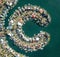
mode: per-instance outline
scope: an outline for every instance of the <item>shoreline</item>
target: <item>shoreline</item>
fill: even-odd
[[[13,39],[17,46],[18,45],[20,48],[22,48],[23,50],[26,50],[26,51],[35,51],[39,49],[43,49],[42,46],[40,46],[42,44],[40,43],[39,47],[37,46],[38,48],[36,49],[36,47],[32,45],[34,45],[37,44],[39,42],[39,39],[41,38],[42,39],[41,36],[39,35],[39,37],[36,36],[36,37],[33,37],[32,39],[31,38],[28,39],[24,34],[22,30],[22,28],[21,28],[23,24],[25,24],[25,21],[29,20],[29,18],[33,18],[33,20],[35,20],[37,24],[38,22],[39,26],[45,26],[46,27],[51,22],[51,19],[49,18],[50,17],[49,14],[47,14],[47,12],[44,9],[40,8],[38,6],[36,7],[36,6],[30,5],[30,4],[26,5],[23,7],[22,8],[18,7],[18,10],[15,11],[14,14],[11,17],[9,21],[9,26],[7,27],[7,35],[9,35],[13,41]],[[47,32],[41,31],[41,33],[45,33],[41,35],[45,35],[46,32],[46,37],[47,37],[47,39],[50,38],[50,35]],[[44,46],[47,45],[48,42],[49,40],[47,40],[47,42],[45,44],[43,44]],[[45,36],[42,37],[45,38]],[[42,43],[45,42],[43,41]],[[31,46],[28,45],[30,44]],[[40,14],[41,16],[39,16]],[[41,24],[41,22],[43,23]],[[24,44],[26,44],[25,46]],[[41,19],[41,18],[43,18]],[[19,38],[21,38],[19,39]],[[20,39],[22,39],[20,40]],[[41,42],[41,40],[40,41]],[[32,42],[32,41],[34,41]],[[20,43],[22,43],[20,44]],[[28,44],[28,43],[30,43]],[[45,17],[45,18],[44,18]],[[47,19],[48,18],[48,19]],[[40,21],[39,21],[40,20]],[[47,21],[46,21],[47,20]],[[39,34],[40,34],[40,33]],[[37,37],[37,38],[36,38]],[[39,38],[40,37],[40,38]],[[35,39],[36,38],[36,39]],[[34,43],[33,43],[34,42]],[[33,47],[32,46],[33,46]]]
[[[21,57],[19,56],[24,57],[26,56],[15,51],[10,47],[9,48],[8,41],[6,41],[5,33],[5,29],[4,25],[5,21],[4,21],[7,16],[8,11],[11,9],[17,4],[18,0],[0,0],[0,6],[1,4],[0,8],[1,12],[0,10],[0,56],[5,57],[3,56],[8,57],[6,56],[11,57],[11,56],[14,57],[14,56]]]

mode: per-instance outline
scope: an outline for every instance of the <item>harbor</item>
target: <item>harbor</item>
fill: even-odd
[[[9,11],[11,9],[15,6],[18,0],[0,0],[0,57],[25,57],[25,55],[19,53],[14,50],[8,45],[8,41],[6,40],[5,29],[5,25],[4,27],[5,23],[5,19],[7,16],[7,14]]]
[[[29,52],[36,51],[39,49],[42,49],[47,45],[50,40],[50,36],[49,33],[45,32],[41,30],[38,34],[33,36],[32,38],[28,36],[25,35],[23,30],[22,27],[25,23],[26,21],[33,20],[31,21],[36,23],[34,24],[37,24],[39,26],[47,27],[48,25],[51,21],[51,19],[48,13],[43,9],[37,6],[35,6],[28,4],[29,5],[24,5],[21,9],[19,6],[17,11],[16,9],[14,13],[10,18],[9,21],[9,26],[7,28],[7,36],[8,34],[13,41],[14,41],[17,46],[19,46],[19,48],[20,48],[26,51],[26,52],[31,51]],[[41,22],[42,22],[42,23],[41,24]]]
[[[60,41],[60,34],[59,36],[60,32],[60,27],[59,22],[60,24],[60,18],[59,20],[60,16],[60,9],[59,11],[60,7],[60,2],[59,4],[60,1],[58,0],[53,0],[47,1],[49,0],[45,1],[47,0],[35,0],[37,1],[33,0],[19,0],[17,4],[15,5],[17,6],[13,5],[16,6],[10,9],[12,10],[6,10],[8,11],[8,15],[4,15],[8,18],[6,18],[1,15],[1,17],[2,17],[4,18],[0,18],[0,25],[1,23],[0,28],[0,36],[2,35],[2,37],[0,37],[0,50],[0,57],[5,57],[3,56],[7,57],[11,56],[9,57],[14,57],[14,56],[11,52],[9,52],[5,49],[1,48],[4,47],[1,43],[4,41],[5,43],[7,41],[7,44],[11,49],[12,50],[18,53],[15,54],[19,54],[20,54],[20,57],[60,57],[60,47],[59,49],[60,45],[59,47]],[[26,52],[23,51],[25,50],[21,48],[17,48],[18,46],[17,47],[18,43],[17,44],[13,42],[15,41],[11,40],[13,39],[8,36],[7,37],[3,34],[5,33],[6,35],[6,30],[3,29],[6,29],[8,27],[8,23],[11,23],[10,22],[10,20],[13,19],[11,15],[13,15],[16,10],[17,13],[16,8],[18,11],[18,7],[19,9],[23,8],[21,9],[25,8],[21,6],[28,5],[29,2],[32,6],[33,5],[37,6],[41,8],[41,7],[45,9],[45,11],[46,9],[49,14],[50,16],[51,14],[51,18],[50,22],[52,23],[48,23],[44,28],[44,25],[42,25],[42,27],[43,29],[40,28],[40,30],[39,32],[39,27],[38,29],[39,33],[40,31],[43,30],[43,32],[48,32],[50,34],[51,38],[49,38],[48,44],[42,49],[38,49],[38,50],[31,52],[27,52],[25,49]],[[2,13],[2,9],[5,7],[1,8],[1,2],[4,1],[4,0],[1,0],[0,1],[0,15]],[[26,22],[29,21],[30,22],[31,17],[29,20],[27,18],[27,21],[26,21],[24,21],[22,26],[26,24]],[[14,26],[13,25],[13,29],[16,29],[18,27]],[[19,29],[16,30],[19,32],[21,31],[19,26]],[[30,31],[31,33],[31,30],[29,30],[29,31],[26,29],[26,33],[28,31],[28,33]],[[37,22],[38,23],[37,21],[36,25],[37,23],[37,26],[41,26],[41,24],[38,25]],[[29,34],[30,37],[32,34],[35,36],[33,32],[31,35]],[[1,40],[2,39],[3,39],[4,36],[4,39],[7,39],[5,40]],[[18,16],[17,14],[14,18]],[[22,32],[25,34],[25,31]],[[33,13],[34,17],[35,17],[35,16]],[[33,28],[35,26],[34,24]],[[24,40],[25,42],[27,41],[25,40]],[[5,0],[6,1],[7,1],[9,0]],[[3,2],[2,5],[4,4]],[[22,21],[21,18],[20,20]],[[25,36],[27,37],[26,34]],[[33,22],[35,23],[35,21]],[[15,55],[15,56],[15,57],[17,56]],[[8,22],[7,21],[8,19]],[[29,23],[28,24],[29,26]],[[37,27],[36,28],[37,30]],[[29,40],[29,37],[28,38]]]
[[[6,41],[6,39],[4,35],[0,33],[0,56],[5,57],[3,56],[8,57],[6,56],[11,57],[25,57],[25,55],[18,53],[14,50],[8,45],[8,41]]]

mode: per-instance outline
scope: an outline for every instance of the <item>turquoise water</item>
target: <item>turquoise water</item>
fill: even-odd
[[[41,7],[46,9],[49,13],[51,16],[52,20],[50,24],[47,26],[49,27],[43,28],[43,30],[48,32],[49,34],[50,32],[51,38],[51,39],[49,43],[44,49],[45,50],[40,51],[42,50],[39,50],[35,52],[30,53],[29,51],[29,53],[25,53],[25,52],[19,49],[17,49],[19,48],[12,43],[14,42],[10,40],[8,36],[7,39],[9,42],[8,43],[12,49],[13,48],[15,51],[25,54],[30,56],[28,57],[60,57],[60,0],[19,0],[18,4],[13,8],[14,9],[10,11],[10,13],[8,13],[8,16],[5,21],[6,21],[5,25],[8,26],[8,21],[7,21],[9,18],[11,14],[14,14],[12,13],[16,10],[15,9],[17,9],[18,6],[22,6],[29,3],[35,5],[41,6]]]

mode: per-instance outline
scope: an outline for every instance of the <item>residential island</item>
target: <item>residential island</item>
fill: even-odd
[[[7,28],[6,34],[10,36],[10,40],[11,38],[15,43],[18,47],[19,45],[19,48],[25,50],[26,52],[31,51],[29,52],[36,51],[39,49],[41,49],[41,50],[47,45],[50,40],[50,36],[49,33],[45,32],[46,31],[41,30],[39,34],[38,32],[38,34],[33,36],[33,37],[26,36],[22,28],[22,27],[25,23],[27,21],[32,20],[32,22],[36,22],[34,23],[41,27],[42,26],[43,27],[47,27],[48,25],[51,21],[50,15],[46,12],[47,11],[43,9],[43,8],[29,4],[28,5],[24,5],[24,6],[20,8],[19,6],[18,9],[13,13],[15,14],[12,14],[9,20],[9,26]]]
[[[8,45],[8,41],[6,40],[5,31],[5,26],[4,28],[5,23],[5,19],[7,16],[7,14],[9,11],[11,9],[17,4],[18,0],[0,0],[0,57],[25,57],[25,55],[19,53],[14,50]]]
[[[11,15],[9,21],[8,27],[6,29],[5,26],[5,19],[7,16],[7,14],[9,11],[11,9],[17,4],[18,0],[0,0],[0,56],[3,57],[27,57],[23,54],[19,53],[14,50],[8,45],[8,41],[6,39],[6,35],[10,36],[10,39],[14,41],[14,44],[20,48],[21,49],[22,49],[27,52],[31,52],[36,51],[40,49],[40,50],[44,50],[42,49],[49,43],[50,39],[50,34],[45,31],[41,30],[38,34],[33,36],[33,37],[26,36],[22,28],[22,27],[25,23],[27,21],[32,20],[32,22],[33,22],[39,26],[42,27],[47,27],[51,21],[50,15],[48,14],[46,10],[45,10],[39,6],[35,6],[30,4],[26,5],[25,5],[22,7],[18,7],[18,9],[14,12],[15,13]]]

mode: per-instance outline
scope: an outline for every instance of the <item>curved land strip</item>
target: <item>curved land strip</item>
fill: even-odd
[[[20,54],[15,51],[8,45],[8,41],[6,41],[5,33],[5,29],[4,25],[5,21],[4,20],[7,15],[7,14],[9,11],[11,9],[16,5],[18,0],[0,0],[0,57],[26,57],[22,54]]]
[[[31,38],[26,36],[23,31],[22,29],[22,25],[24,25],[26,21],[31,20],[33,21],[39,26],[47,27],[48,25],[51,21],[50,15],[46,12],[47,11],[42,8],[37,6],[36,6],[28,4],[28,5],[23,6],[22,8],[18,7],[18,11],[17,9],[12,16],[10,18],[9,22],[9,26],[7,28],[7,36],[8,34],[13,41],[14,39],[14,41],[17,46],[19,46],[19,48],[24,49],[26,51],[37,51],[39,49],[43,49],[43,47],[45,47],[48,43],[50,39],[50,37],[49,33],[43,31],[39,31],[41,32],[39,33],[36,35],[35,35]]]

